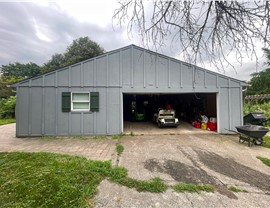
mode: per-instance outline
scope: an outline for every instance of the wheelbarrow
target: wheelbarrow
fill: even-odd
[[[250,147],[252,143],[256,145],[260,145],[264,143],[263,138],[269,130],[268,128],[256,125],[246,125],[242,126],[236,126],[237,132],[235,131],[231,131],[237,133],[239,136],[239,143],[244,143],[245,141],[248,142],[248,146]]]

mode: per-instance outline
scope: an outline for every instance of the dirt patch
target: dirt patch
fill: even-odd
[[[164,160],[150,159],[145,161],[144,166],[146,169],[152,172],[157,172],[164,173],[169,175],[175,180],[179,182],[189,183],[200,184],[210,184],[214,186],[217,190],[220,193],[229,197],[230,198],[237,199],[237,197],[231,192],[227,190],[227,187],[222,184],[215,178],[207,174],[207,172],[202,169],[198,167],[189,166],[189,165],[177,161],[169,160]]]
[[[241,164],[230,158],[224,158],[217,154],[198,150],[194,150],[197,154],[199,158],[200,161],[211,169],[219,173],[240,181],[247,183],[251,185],[259,188],[263,190],[270,191],[270,175],[265,174],[250,168]]]

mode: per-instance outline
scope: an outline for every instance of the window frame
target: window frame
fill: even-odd
[[[89,112],[91,108],[91,97],[90,92],[71,92],[71,96],[70,100],[71,104],[71,112]],[[73,101],[73,94],[88,94],[89,100],[87,101]],[[88,109],[74,109],[74,103],[88,103]]]

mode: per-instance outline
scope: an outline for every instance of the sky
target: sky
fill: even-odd
[[[50,1],[46,0],[32,1],[4,1],[0,0],[0,65],[5,65],[16,62],[24,63],[33,62],[41,65],[48,61],[54,53],[64,53],[66,48],[77,38],[87,36],[108,51],[114,50],[132,44],[142,46],[140,39],[135,33],[131,38],[128,34],[125,26],[120,27],[112,24],[112,16],[119,5],[117,0],[62,0]],[[234,57],[230,57],[235,68],[229,67],[222,71],[218,70],[211,64],[206,62],[204,68],[227,75],[228,76],[242,80],[249,80],[251,73],[267,68],[263,64],[265,61],[262,50],[258,48],[258,57],[260,61],[256,67],[256,61],[251,59],[246,56],[242,64],[237,63]],[[170,46],[166,46],[156,51],[158,52],[181,60],[181,55],[178,50],[173,50]]]

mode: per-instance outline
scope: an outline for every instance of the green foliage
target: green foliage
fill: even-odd
[[[26,64],[22,64],[18,62],[15,62],[15,63],[1,66],[0,70],[3,76],[8,77],[22,78],[20,77],[27,78],[32,77],[37,75],[40,74],[40,66],[39,66],[36,64],[31,62]]]
[[[263,70],[260,72],[251,74],[252,77],[249,83],[251,86],[247,88],[247,90],[245,93],[245,95],[265,94],[270,94],[270,68],[266,68],[268,69]],[[267,63],[270,67],[270,50],[265,48],[263,50],[266,56],[267,60]]]
[[[15,123],[16,121],[16,119],[12,118],[8,118],[10,119],[0,119],[0,125],[10,124],[11,123]]]
[[[237,192],[243,192],[247,193],[248,192],[244,189],[238,188],[240,187],[231,186],[227,189],[233,192],[239,193]]]
[[[0,99],[3,98],[7,98],[7,97],[15,95],[15,91],[14,93],[13,88],[12,88],[8,86],[14,83],[23,79],[23,77],[13,77],[0,75]]]
[[[102,54],[105,52],[103,48],[102,48],[95,42],[89,39],[89,37],[81,37],[81,38],[74,40],[73,41],[71,45],[69,46],[68,47],[65,54],[64,53],[65,60],[68,65],[75,63],[94,57]]]
[[[124,134],[120,133],[122,134],[114,135],[112,137],[113,140],[118,140],[122,138],[122,137],[126,135]]]
[[[65,62],[64,55],[60,54],[54,54],[48,62],[43,65],[41,69],[43,73],[54,70],[58,69],[67,65],[66,63],[65,65]]]
[[[105,50],[95,42],[93,41],[88,37],[82,37],[75,40],[73,40],[72,44],[68,46],[65,53],[63,54],[57,54],[53,55],[51,59],[46,63],[43,65],[42,70],[43,73],[58,69],[69,65],[74,64],[87,59],[103,54]]]
[[[156,178],[146,181],[137,180],[127,177],[127,170],[122,167],[117,167],[113,168],[110,161],[91,161],[83,157],[50,153],[15,153],[0,153],[0,163],[1,167],[0,178],[0,207],[4,208],[11,207],[87,207],[96,192],[97,187],[102,180],[107,177],[111,181],[130,188],[134,188],[139,191],[145,191],[157,193],[166,191],[168,187],[161,179]]]
[[[148,181],[138,180],[132,178],[126,177],[123,177],[119,178],[111,178],[111,181],[117,183],[121,185],[126,186],[129,188],[134,188],[138,191],[141,192],[145,192],[160,193],[165,191],[168,189],[168,185],[163,182],[160,178],[154,178]]]
[[[270,167],[270,159],[258,156],[257,155],[257,159],[261,160],[264,164]]]
[[[87,207],[86,202],[87,199],[95,194],[96,188],[102,179],[101,175],[98,171],[97,166],[102,170],[107,168],[102,162],[96,163],[81,157],[77,157],[50,153],[0,153],[0,162],[1,166],[0,179],[0,207],[4,208],[11,207]]]
[[[264,94],[270,94],[270,68],[269,68],[257,73],[251,75],[253,76],[251,79],[249,83],[251,86],[247,88],[246,95]]]
[[[270,132],[268,132],[266,136],[263,137],[264,141],[265,142],[261,145],[267,148],[270,148]],[[269,125],[268,128],[270,129]]]
[[[267,59],[267,61],[266,63],[269,67],[270,65],[270,49],[265,48],[261,49],[263,50],[265,55]]]
[[[11,97],[4,99],[6,98],[1,99],[0,102],[0,118],[14,118],[15,116],[16,97],[17,96],[9,96]]]
[[[199,192],[203,191],[208,192],[214,192],[214,189],[212,185],[204,184],[200,184],[184,183],[179,183],[175,185],[174,184],[173,189],[177,192]]]
[[[266,116],[266,117],[270,117],[270,103],[269,101],[267,102],[262,103],[254,102],[256,103],[252,102],[248,102],[244,103],[244,107],[243,109],[244,115],[246,115],[252,112],[264,112]]]
[[[118,156],[121,156],[122,152],[123,154],[124,148],[122,144],[117,144],[117,147],[116,148]]]

